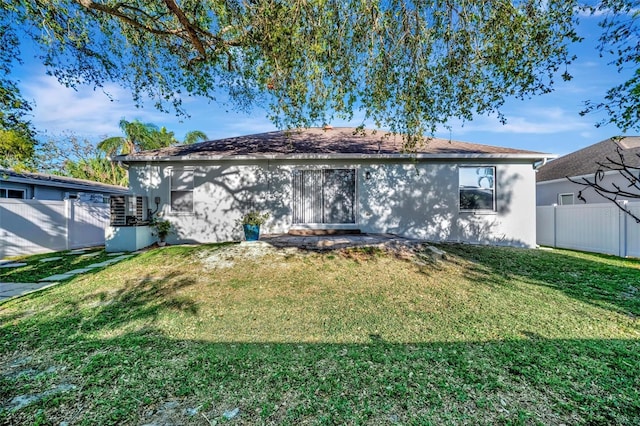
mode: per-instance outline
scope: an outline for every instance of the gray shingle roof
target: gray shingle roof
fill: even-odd
[[[37,184],[45,186],[65,187],[69,188],[106,193],[111,193],[124,194],[129,192],[129,188],[87,180],[48,174],[40,173],[22,172],[18,172],[8,169],[0,168],[0,182],[4,180],[9,181],[20,182],[32,184]]]
[[[597,161],[606,161],[607,157],[613,160],[620,160],[615,147],[620,146],[626,163],[633,166],[640,166],[640,158],[635,154],[640,154],[640,136],[629,136],[621,139],[615,138],[610,138],[572,153],[566,155],[550,162],[539,168],[535,179],[540,182],[566,178],[567,176],[572,177],[594,174],[599,168]]]
[[[312,128],[272,132],[208,141],[190,145],[173,146],[166,148],[141,152],[114,158],[118,161],[141,161],[153,159],[202,159],[225,156],[253,156],[264,155],[281,156],[294,155],[300,156],[329,155],[395,155],[404,153],[402,137],[390,135],[383,131],[361,130],[354,128]],[[417,154],[450,155],[482,155],[531,156],[548,157],[548,154],[529,151],[433,138],[417,149]]]

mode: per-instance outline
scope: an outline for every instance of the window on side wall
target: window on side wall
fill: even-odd
[[[25,199],[25,191],[23,190],[9,189],[1,188],[0,191],[0,198],[24,199]]]
[[[571,205],[575,204],[574,198],[574,194],[572,193],[560,193],[562,194],[558,194],[558,204],[561,205]]]
[[[171,211],[174,213],[192,213],[193,211],[194,169],[181,169],[177,168],[171,170]]]
[[[459,168],[459,199],[461,211],[496,211],[495,182],[496,169],[492,166],[463,166]]]

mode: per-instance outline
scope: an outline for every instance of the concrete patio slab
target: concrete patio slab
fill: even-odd
[[[385,246],[389,247],[401,245],[404,246],[425,244],[428,242],[421,240],[415,240],[404,238],[391,234],[341,234],[337,233],[328,235],[311,235],[269,234],[261,236],[260,241],[281,248],[294,247],[304,250],[315,250],[319,251],[341,249],[351,247],[378,246]]]

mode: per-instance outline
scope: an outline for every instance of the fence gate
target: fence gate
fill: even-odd
[[[109,222],[109,204],[93,203],[85,203],[78,200],[52,201],[33,200],[1,199],[0,204],[0,258],[19,255],[40,253],[92,246],[105,245],[104,231]]]

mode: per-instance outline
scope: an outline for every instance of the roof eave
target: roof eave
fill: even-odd
[[[577,180],[593,178],[596,173],[596,171],[590,173],[574,176],[565,176],[565,177],[540,180],[535,183],[540,184],[551,184],[561,182],[568,182],[568,177],[574,180]],[[604,172],[604,176],[610,176],[619,174],[619,170],[609,170]]]
[[[510,159],[540,161],[558,157],[554,154],[536,153],[459,153],[437,154],[430,153],[404,154],[354,154],[349,153],[345,154],[262,154],[240,155],[196,155],[174,156],[122,156],[114,157],[114,161],[126,163],[149,162],[192,161],[235,161],[258,160],[377,160],[394,160],[414,159],[437,160],[464,159],[470,160],[481,159]]]
[[[91,185],[85,185],[77,183],[53,181],[44,179],[31,178],[27,177],[11,176],[5,180],[9,182],[53,187],[73,189],[106,193],[112,193],[125,194],[130,192],[130,188],[114,188],[96,185],[95,187]]]

